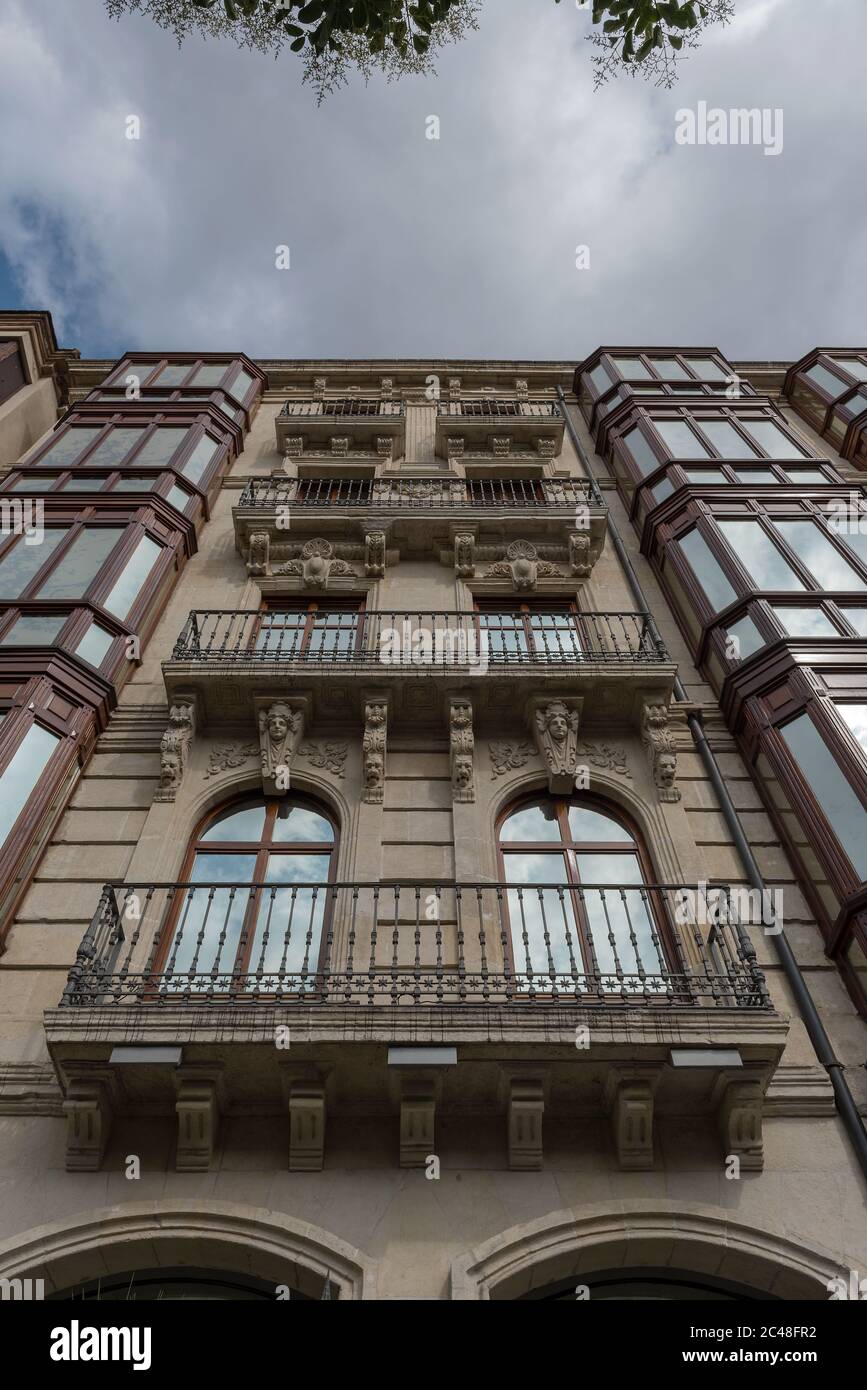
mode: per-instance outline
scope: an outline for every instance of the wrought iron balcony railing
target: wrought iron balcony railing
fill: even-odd
[[[173,883],[150,885],[106,885],[68,978],[61,1003],[69,1007],[273,1004],[289,1002],[377,1005],[542,1005],[553,1002],[604,1008],[771,1008],[765,982],[743,921],[753,917],[751,894],[728,885],[571,885],[495,883],[448,884],[335,882],[326,884]]]
[[[511,420],[532,419],[557,420],[562,416],[559,408],[554,401],[539,400],[509,399],[492,397],[451,401],[440,401],[437,406],[437,413],[439,417],[493,420],[507,419]]]
[[[398,417],[405,415],[405,403],[401,400],[390,400],[377,397],[365,398],[352,396],[338,399],[292,399],[285,402],[280,413],[281,417],[298,418],[319,418]]]
[[[486,508],[533,509],[558,508],[568,512],[585,508],[606,506],[595,480],[573,479],[486,478],[482,479],[395,479],[254,477],[247,480],[237,507],[264,509],[289,506],[312,508],[333,507],[368,507],[409,510],[425,513],[442,508],[460,510]]]
[[[634,612],[572,612],[566,609],[514,611],[509,608],[476,612],[366,611],[324,606],[317,609],[256,611],[192,610],[172,652],[176,662],[234,663],[244,667],[277,662],[300,663],[309,668],[363,669],[384,676],[391,670],[464,670],[482,674],[492,669],[563,667],[576,671],[582,666],[596,664],[611,666],[669,662],[669,655],[650,617]]]

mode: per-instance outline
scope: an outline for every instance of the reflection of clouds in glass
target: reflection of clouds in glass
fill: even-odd
[[[300,806],[279,806],[273,830],[273,841],[279,843],[294,842],[317,843],[331,843],[333,839],[333,830],[326,818],[307,808]]]
[[[867,704],[856,704],[840,703],[837,707],[852,733],[862,748],[867,752]]]
[[[556,841],[561,838],[555,812],[551,803],[541,805],[537,803],[520,809],[511,814],[504,823],[501,830],[501,840],[507,842],[533,842]]]
[[[255,842],[261,840],[264,829],[265,817],[265,804],[260,801],[254,801],[240,806],[236,806],[222,813],[201,837],[205,841],[230,841]]]

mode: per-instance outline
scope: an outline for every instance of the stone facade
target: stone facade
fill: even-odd
[[[101,730],[15,911],[0,962],[0,1275],[42,1277],[59,1290],[111,1273],[182,1263],[246,1274],[320,1297],[324,1280],[342,1298],[508,1299],[605,1268],[665,1269],[785,1298],[825,1298],[827,1280],[867,1266],[867,1226],[860,1173],[768,934],[749,928],[772,1007],[726,1007],[725,1000],[666,1010],[636,999],[616,1007],[552,994],[510,1001],[484,973],[503,971],[499,923],[490,917],[480,960],[480,915],[493,898],[465,893],[463,916],[441,906],[454,884],[496,885],[504,875],[497,848],[502,816],[519,797],[588,795],[633,826],[656,884],[745,883],[744,868],[672,690],[675,669],[703,726],[764,876],[785,894],[787,936],[864,1112],[864,1024],[823,944],[806,896],[711,688],[698,670],[571,393],[570,364],[262,363],[270,382],[185,566]],[[280,599],[373,613],[467,613],[489,601],[516,610],[528,597],[603,615],[636,608],[615,548],[598,533],[578,550],[574,509],[473,506],[331,508],[314,517],[290,505],[288,528],[240,500],[250,478],[288,478],[275,426],[287,396],[320,401],[351,386],[406,408],[384,449],[345,419],[321,430],[318,461],[305,474],[306,416],[291,422],[302,477],[449,481],[509,475],[559,483],[587,477],[568,430],[542,451],[527,397],[553,405],[562,385],[571,419],[647,594],[667,661],[572,674],[559,660],[532,670],[470,660],[415,665],[402,647],[389,663],[356,660],[360,637],[297,638],[270,627],[255,661],[212,661],[176,645],[192,610],[280,611]],[[152,916],[146,886],[184,881],[192,842],[208,813],[240,796],[294,797],[325,810],[337,828],[335,883],[381,886],[379,918],[362,892],[357,913],[334,907],[328,959],[343,971],[353,948],[360,977],[299,1002],[297,991],[259,1003],[148,994],[57,1006],[108,881],[143,895],[122,939],[140,971]],[[528,414],[474,434],[423,399],[429,373],[448,381],[454,402],[491,385]],[[378,929],[381,968],[371,1008],[361,950]],[[69,362],[70,383],[81,392],[107,375],[110,363]],[[694,1069],[672,1066],[673,1047],[739,1056]],[[301,640],[333,642],[325,672],[295,660]],[[438,968],[467,985],[437,998]],[[686,941],[689,969],[701,970],[696,941]],[[181,1065],[152,1049],[182,1049]],[[147,1049],[125,1062],[115,1049]]]

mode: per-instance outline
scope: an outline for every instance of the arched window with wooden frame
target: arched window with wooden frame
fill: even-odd
[[[324,805],[295,792],[279,800],[248,796],[212,811],[194,834],[185,857],[181,879],[169,911],[153,972],[153,983],[161,992],[187,992],[193,997],[212,992],[247,992],[293,996],[314,993],[318,987],[331,900],[329,889],[335,875],[338,835],[336,822]]]
[[[510,963],[522,990],[585,994],[670,994],[681,969],[659,894],[648,886],[654,881],[648,857],[638,834],[621,812],[589,794],[560,798],[537,794],[508,805],[498,824],[499,853],[508,906]]]

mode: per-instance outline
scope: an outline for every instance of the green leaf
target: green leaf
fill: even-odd
[[[303,35],[299,38],[294,39],[290,45],[290,49],[295,52],[301,51],[306,41],[306,35]]]

